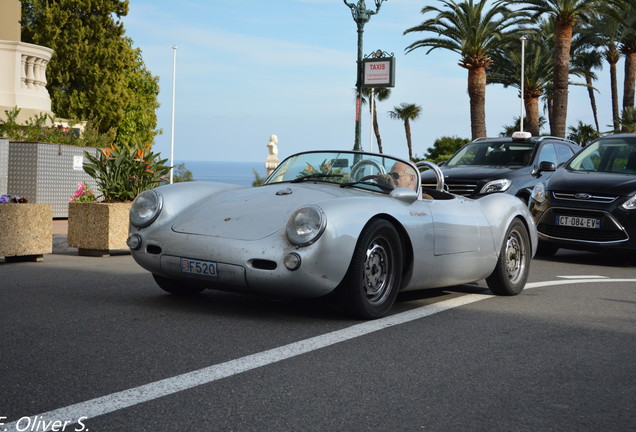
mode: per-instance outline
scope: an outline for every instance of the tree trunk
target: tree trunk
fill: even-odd
[[[572,26],[558,26],[555,33],[554,72],[554,77],[553,82],[554,86],[551,125],[551,135],[559,137],[565,137],[567,116],[569,76],[570,51],[572,36]]]
[[[468,91],[470,102],[471,135],[473,140],[477,138],[487,136],[486,128],[485,111],[486,79],[486,71],[485,67],[474,68],[468,69]]]
[[[635,92],[636,80],[636,52],[626,52],[625,55],[625,69],[624,86],[623,105],[623,109],[634,107]]]
[[[620,131],[620,115],[618,97],[617,72],[616,74],[616,63],[611,63],[610,66],[611,95],[612,103],[613,128],[615,132]]]
[[[620,53],[614,43],[610,43],[605,51],[604,56],[610,67],[611,98],[612,108],[612,122],[614,131],[620,131],[620,118],[618,98],[618,91],[617,80],[616,65],[620,58]]]
[[[540,136],[539,108],[539,96],[534,97],[525,97],[524,101],[526,120],[526,130],[534,136]]]
[[[379,125],[377,119],[377,114],[376,103],[374,100],[373,119],[373,127],[378,147],[378,151],[379,153],[383,153],[382,142],[379,130]]]
[[[405,131],[407,142],[409,161],[412,161],[412,148],[411,135],[410,124],[408,119],[404,120]]]
[[[595,123],[596,131],[600,132],[598,120],[597,107],[594,94],[594,90],[591,75],[586,73],[586,80],[588,95],[589,97]]]

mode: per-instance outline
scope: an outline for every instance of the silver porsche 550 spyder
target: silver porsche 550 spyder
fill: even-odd
[[[532,217],[522,201],[508,194],[494,194],[475,200],[448,193],[444,189],[443,175],[434,163],[424,162],[417,165],[385,155],[353,151],[311,151],[290,156],[257,188],[216,183],[194,182],[166,185],[142,193],[135,199],[130,214],[130,233],[128,245],[136,262],[152,273],[157,284],[167,292],[175,294],[196,294],[207,288],[282,296],[317,297],[334,292],[341,303],[355,316],[371,320],[388,314],[399,291],[453,286],[485,279],[491,291],[499,295],[516,295],[523,290],[537,245],[537,233]],[[419,169],[433,169],[437,178],[436,188],[422,188]]]

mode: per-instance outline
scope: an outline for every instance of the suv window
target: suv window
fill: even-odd
[[[555,145],[557,153],[558,164],[561,164],[565,162],[571,158],[575,153],[569,146],[561,144],[556,143]]]
[[[550,143],[545,143],[542,147],[540,151],[539,156],[537,160],[537,164],[545,161],[554,163],[555,165],[559,164],[557,162],[556,150],[555,152],[554,144]]]

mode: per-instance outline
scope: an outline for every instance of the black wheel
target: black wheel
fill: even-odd
[[[530,268],[531,252],[531,246],[528,233],[524,224],[520,220],[515,219],[510,226],[505,236],[498,261],[494,270],[486,280],[489,288],[494,294],[499,295],[511,296],[519,294],[523,289],[526,283]]]
[[[550,243],[543,241],[540,240],[538,244],[537,253],[538,256],[545,257],[551,257],[555,255],[559,248],[556,246]]]
[[[165,291],[172,294],[182,296],[188,296],[195,295],[199,293],[205,289],[203,287],[191,285],[183,281],[176,280],[153,274],[155,281],[159,286],[161,288]]]
[[[348,272],[338,289],[341,300],[347,309],[357,317],[365,319],[375,319],[386,315],[393,305],[397,296],[401,282],[402,264],[402,248],[399,235],[393,224],[381,219],[371,221],[363,231],[357,243]]]

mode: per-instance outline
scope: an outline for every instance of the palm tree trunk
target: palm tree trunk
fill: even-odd
[[[487,136],[486,128],[485,111],[486,77],[486,67],[477,67],[468,69],[468,89],[470,104],[471,136],[473,140],[477,138]]]
[[[374,103],[373,116],[373,127],[378,147],[378,151],[379,153],[383,153],[382,142],[379,130],[379,125],[377,119],[377,114],[376,103]]]
[[[570,52],[572,36],[572,26],[557,26],[555,34],[554,71],[554,77],[553,81],[554,85],[551,125],[551,135],[565,138],[567,117],[568,97],[569,75]]]
[[[613,131],[620,131],[620,117],[618,99],[618,93],[617,76],[616,65],[620,58],[620,53],[614,43],[610,43],[605,51],[604,56],[609,65],[611,92],[612,114]]]
[[[539,111],[539,96],[534,97],[530,97],[525,97],[524,101],[526,120],[526,129],[534,136],[540,136]]]
[[[623,105],[623,109],[634,107],[635,90],[636,80],[636,52],[625,52],[625,69],[624,86]]]
[[[411,136],[410,123],[407,117],[404,121],[405,132],[406,136],[408,151],[409,157],[409,161],[412,161],[412,145]]]
[[[586,77],[586,82],[588,94],[589,97],[594,119],[597,133],[601,131],[600,130],[598,120],[597,107],[594,94],[594,90],[591,75],[586,74],[585,79]]]
[[[620,130],[620,115],[618,99],[618,87],[617,80],[616,63],[611,63],[610,66],[611,97],[612,101],[612,105],[613,125],[614,131],[617,132]]]

